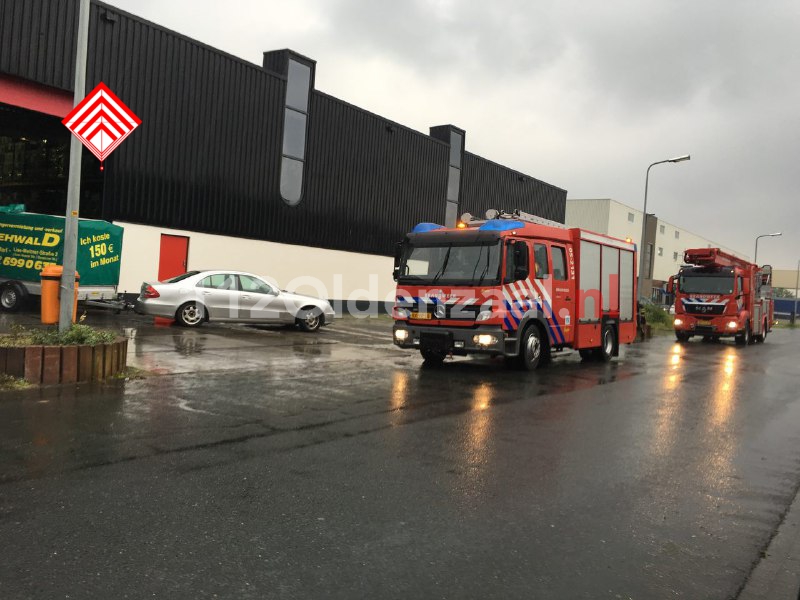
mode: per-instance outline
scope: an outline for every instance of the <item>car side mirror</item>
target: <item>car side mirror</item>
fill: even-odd
[[[675,284],[675,280],[674,276],[670,276],[670,277],[667,284],[667,292],[670,294],[674,294]]]
[[[513,250],[515,263],[514,278],[516,280],[526,279],[529,275],[529,254],[527,242],[519,240],[521,241],[515,241]]]
[[[748,278],[744,278],[742,281],[743,285],[743,289],[739,291],[741,292],[739,293],[749,294],[751,290],[751,282],[749,276]]]

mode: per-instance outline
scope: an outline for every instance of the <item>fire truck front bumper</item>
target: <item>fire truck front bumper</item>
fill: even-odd
[[[513,356],[517,355],[517,339],[508,337],[507,333],[499,326],[490,326],[474,328],[413,325],[403,321],[395,323],[393,330],[393,340],[396,345],[402,348],[428,350],[437,352],[443,355],[458,355],[479,354]]]
[[[712,318],[698,318],[688,315],[677,315],[674,321],[674,328],[676,332],[692,335],[714,336],[716,337],[733,336],[741,334],[744,330],[744,324],[735,317],[723,316]]]

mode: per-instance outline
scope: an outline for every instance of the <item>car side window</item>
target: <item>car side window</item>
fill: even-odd
[[[240,289],[244,292],[248,292],[265,294],[269,294],[273,292],[272,288],[266,283],[256,278],[245,275],[238,275],[240,285]]]
[[[535,278],[540,279],[546,279],[549,274],[549,270],[547,256],[547,249],[546,245],[537,243],[534,246]]]
[[[198,285],[198,287],[227,290],[236,290],[236,283],[234,277],[229,274],[214,274],[202,279]]]

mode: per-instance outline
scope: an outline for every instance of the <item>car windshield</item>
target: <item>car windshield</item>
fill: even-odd
[[[684,275],[680,277],[679,290],[684,293],[713,294],[729,294],[733,293],[734,285],[734,280],[733,276],[727,275],[723,276],[701,275]]]
[[[198,274],[201,271],[191,271],[184,273],[168,279],[164,280],[163,283],[174,283],[179,282],[183,280]]]
[[[406,245],[402,256],[398,281],[405,283],[422,284],[477,285],[495,285],[499,280],[501,245],[499,239],[484,243],[464,244],[443,243],[435,245]]]

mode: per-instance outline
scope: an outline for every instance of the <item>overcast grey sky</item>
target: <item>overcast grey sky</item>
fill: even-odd
[[[451,123],[467,130],[467,150],[568,190],[568,198],[612,198],[641,210],[647,165],[655,161],[689,153],[692,161],[655,166],[651,171],[647,208],[661,219],[753,256],[755,235],[782,230],[784,236],[759,241],[759,261],[794,270],[800,257],[798,182],[800,151],[800,3],[796,0],[609,0],[602,2],[567,0],[228,0],[111,0],[111,4],[259,65],[263,51],[288,47],[317,61],[317,89],[426,133],[431,125]]]

